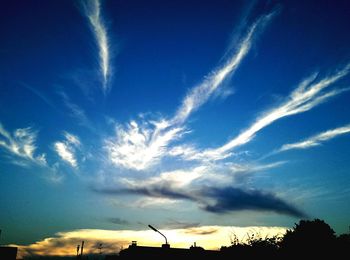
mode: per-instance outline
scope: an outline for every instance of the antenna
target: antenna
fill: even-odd
[[[165,244],[168,245],[167,239],[165,235],[163,234],[158,230],[152,226],[150,225],[147,226],[152,229],[154,231],[162,235],[165,239]]]
[[[102,251],[102,243],[100,243],[98,249],[99,247],[99,252],[101,255]]]
[[[85,241],[82,241],[81,248],[81,254],[80,254],[82,258],[83,254],[84,242]]]

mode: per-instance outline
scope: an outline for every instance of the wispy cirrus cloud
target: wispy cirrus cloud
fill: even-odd
[[[244,58],[248,53],[251,48],[256,32],[264,26],[273,17],[275,13],[273,12],[266,15],[261,16],[249,29],[246,35],[241,40],[237,45],[236,51],[233,54],[224,65],[222,65],[219,69],[215,70],[209,74],[203,82],[191,89],[187,95],[182,102],[175,115],[170,122],[175,123],[182,123],[189,117],[191,113],[195,111],[208,100],[211,96],[219,87],[228,76],[233,74],[241,63]]]
[[[46,153],[37,154],[37,144],[36,146],[38,132],[31,127],[21,128],[16,129],[12,133],[6,130],[0,122],[0,149],[3,148],[10,156],[10,162],[21,167],[25,167],[38,166],[39,172],[43,172],[43,177],[49,181],[55,183],[62,182],[63,177],[58,170],[58,165],[56,164],[49,165],[46,157]]]
[[[235,148],[250,142],[259,131],[276,121],[282,118],[308,111],[318,105],[322,104],[330,98],[350,89],[334,89],[326,91],[326,88],[349,74],[350,64],[349,64],[334,74],[317,81],[317,74],[314,74],[300,83],[298,87],[288,96],[287,100],[280,105],[271,109],[255,120],[253,124],[247,129],[242,132],[236,137],[232,139],[222,146],[215,149],[208,149],[201,151],[199,151],[193,147],[188,147],[185,149],[179,149],[177,155],[183,154],[183,158],[189,160],[218,160],[226,158],[232,155],[231,151]]]
[[[70,114],[69,114],[72,118],[76,119],[77,124],[78,124],[85,127],[94,132],[95,132],[95,128],[93,125],[93,124],[87,116],[85,112],[81,107],[74,103],[73,103],[69,97],[65,92],[62,91],[58,94],[62,97],[64,105],[65,105],[70,112]]]
[[[79,138],[76,136],[67,132],[64,132],[63,134],[65,138],[66,139],[62,141],[58,141],[54,143],[54,149],[61,159],[71,165],[72,167],[77,168],[78,166],[78,162],[75,154],[76,150],[81,144]]]
[[[109,41],[107,33],[107,29],[105,24],[101,8],[101,0],[88,0],[83,2],[83,10],[90,24],[92,30],[96,39],[97,44],[99,51],[99,60],[100,68],[103,79],[103,92],[105,93],[109,90],[109,86],[108,82],[110,75],[111,70],[110,63],[110,50]]]
[[[183,127],[174,127],[165,131],[164,130],[168,125],[167,121],[153,122],[144,122],[141,126],[135,121],[131,121],[126,127],[120,126],[116,126],[116,137],[105,140],[105,147],[108,153],[111,162],[115,165],[129,169],[142,170],[149,168],[158,162],[166,152],[168,144],[172,141],[181,137],[185,132]]]
[[[20,128],[16,129],[13,133],[8,132],[0,122],[0,147],[4,148],[9,153],[27,161],[34,163],[41,166],[47,166],[46,156],[45,152],[36,156],[35,153],[37,148],[36,143],[37,136],[37,132],[30,127],[24,128]]]
[[[274,12],[265,15],[261,16],[249,29],[244,37],[238,42],[236,50],[227,61],[227,62],[209,74],[204,81],[190,90],[183,100],[173,117],[169,119],[163,119],[156,121],[145,121],[139,124],[135,121],[131,121],[126,127],[118,126],[116,129],[116,138],[111,138],[106,141],[106,148],[111,162],[118,166],[129,169],[144,170],[152,166],[162,158],[168,154],[168,147],[170,143],[180,138],[187,132],[183,125],[189,116],[201,106],[210,98],[229,75],[232,75],[241,63],[243,59],[248,53],[251,47],[257,32],[261,30],[274,14]]]
[[[287,144],[285,144],[279,149],[275,152],[280,152],[297,149],[305,149],[321,145],[324,142],[339,136],[342,135],[350,133],[350,124],[340,127],[333,129],[317,134],[299,142]]]
[[[54,104],[44,93],[33,87],[23,82],[19,82],[20,84],[21,85],[30,91],[43,101],[45,103],[56,111],[58,111],[58,110]]]

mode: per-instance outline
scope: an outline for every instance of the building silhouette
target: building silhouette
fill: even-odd
[[[152,258],[167,257],[200,257],[200,259],[208,259],[218,257],[219,251],[210,250],[206,250],[201,247],[194,245],[189,248],[171,248],[169,244],[164,244],[160,247],[156,247],[142,246],[137,245],[137,241],[132,241],[131,245],[127,248],[120,251],[119,256],[111,256],[113,255],[106,256],[105,260],[120,259],[135,259],[143,258],[148,259]]]
[[[0,246],[0,259],[9,260],[15,260],[17,256],[17,247]]]

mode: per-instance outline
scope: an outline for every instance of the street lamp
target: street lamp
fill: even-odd
[[[168,244],[166,236],[159,231],[157,229],[150,225],[147,226],[156,232],[162,235],[165,239],[165,245],[169,245]]]

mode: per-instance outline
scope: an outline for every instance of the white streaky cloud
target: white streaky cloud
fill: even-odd
[[[37,89],[25,83],[21,82],[20,81],[20,85],[21,85],[30,91],[39,98],[45,103],[49,106],[56,111],[58,111],[58,110],[52,101],[43,93]]]
[[[124,187],[131,189],[135,189],[147,187],[152,187],[165,186],[170,187],[176,189],[184,188],[191,184],[195,180],[201,177],[207,170],[207,166],[199,166],[189,170],[177,170],[168,172],[164,172],[158,175],[144,180],[124,178],[120,180]]]
[[[71,165],[72,167],[77,168],[78,166],[78,161],[76,157],[76,149],[81,147],[81,143],[79,137],[65,131],[64,130],[63,135],[66,138],[62,141],[58,141],[54,143],[54,149],[61,159]]]
[[[47,166],[46,154],[34,155],[37,148],[35,144],[37,137],[37,132],[32,129],[31,127],[23,128],[16,129],[12,134],[5,129],[0,122],[0,146],[7,150],[8,152],[21,158],[34,163],[41,166]]]
[[[108,139],[105,146],[109,157],[112,163],[118,166],[129,169],[144,170],[154,165],[159,162],[161,158],[168,155],[173,156],[177,153],[182,153],[168,147],[172,141],[178,140],[186,131],[183,126],[190,114],[196,110],[208,100],[219,87],[225,79],[235,71],[250,49],[254,38],[254,34],[257,32],[258,28],[266,24],[275,13],[271,13],[261,17],[250,28],[245,36],[239,44],[237,50],[223,66],[213,72],[200,84],[192,89],[182,102],[174,116],[168,120],[162,120],[143,123],[139,124],[135,121],[131,121],[126,127],[117,127],[115,139]]]
[[[157,198],[153,197],[151,198],[145,197],[147,198],[142,198],[137,200],[132,203],[132,205],[129,204],[124,206],[128,207],[143,208],[157,208],[161,207],[162,209],[166,208],[167,209],[172,209],[173,206],[174,208],[174,204],[178,203],[178,200],[166,198]]]
[[[179,138],[186,132],[183,127],[174,127],[169,129],[165,129],[168,125],[166,121],[152,122],[141,125],[137,124],[136,121],[131,121],[126,128],[121,126],[116,127],[116,138],[106,140],[105,147],[108,153],[111,162],[116,165],[129,169],[142,170],[149,168],[155,164],[166,154],[167,148],[170,142]]]
[[[181,169],[172,171],[164,172],[152,177],[146,179],[132,178],[120,178],[118,181],[121,186],[131,190],[146,190],[151,194],[155,196],[151,199],[158,198],[158,188],[165,187],[181,193],[181,191],[195,190],[201,186],[213,186],[222,187],[227,186],[228,183],[238,185],[242,184],[244,181],[242,174],[256,173],[266,171],[280,166],[286,163],[285,161],[279,161],[274,163],[264,164],[248,163],[244,164],[232,163],[228,162],[226,163],[202,165],[188,169]],[[173,198],[175,199],[169,199],[174,202],[178,202],[180,200]],[[194,192],[191,196],[195,197]],[[155,204],[159,203],[155,200]]]
[[[76,104],[72,102],[70,98],[65,92],[61,91],[61,92],[57,93],[62,97],[64,105],[67,107],[70,112],[70,116],[75,119],[78,124],[87,128],[93,132],[96,132],[96,130],[93,123],[90,121],[85,112],[86,111]]]
[[[98,246],[103,243],[103,254],[113,254],[117,253],[123,248],[127,248],[131,243],[131,241],[137,241],[138,245],[159,247],[163,241],[156,232],[149,229],[141,230],[113,230],[91,229],[79,229],[66,232],[60,232],[55,234],[55,236],[46,238],[29,245],[8,245],[18,247],[19,251],[18,256],[20,259],[31,256],[76,256],[76,245],[81,243],[84,239],[84,253],[89,254],[93,254],[99,251]],[[235,235],[241,243],[247,242],[248,236],[253,234],[268,238],[276,236],[283,236],[288,229],[284,227],[249,226],[245,227],[224,226],[201,226],[178,229],[162,229],[162,233],[165,233],[172,248],[188,248],[195,240],[197,245],[202,247],[207,250],[218,250],[223,246],[231,246],[230,238]]]
[[[77,136],[67,132],[62,133],[64,134],[64,136],[69,144],[71,144],[77,147],[79,147],[81,144],[79,137],[77,137]]]
[[[217,163],[212,163],[206,166],[206,171],[197,179],[192,183],[192,187],[195,187],[196,183],[195,182],[199,183],[200,185],[204,185],[220,187],[224,187],[229,184],[234,185],[238,187],[246,184],[247,178],[253,174],[261,173],[281,166],[288,162],[285,161],[279,161],[271,163],[266,164],[252,163],[235,163],[229,162]]]
[[[332,75],[315,82],[317,74],[315,74],[300,83],[298,87],[292,92],[284,103],[266,112],[254,122],[251,126],[236,137],[232,139],[221,147],[214,149],[207,149],[183,158],[189,160],[214,160],[223,159],[231,156],[231,151],[237,147],[245,144],[252,140],[255,134],[267,126],[280,119],[289,116],[305,112],[326,101],[331,97],[349,90],[348,88],[331,90],[327,92],[325,89],[335,82],[348,75],[350,67],[350,63],[341,70]]]
[[[71,150],[69,146],[62,142],[57,142],[54,144],[54,148],[57,153],[61,158],[63,160],[67,162],[73,167],[77,167],[77,161],[74,154]]]
[[[228,168],[233,172],[231,173],[246,173],[259,172],[275,168],[280,166],[286,163],[286,161],[277,161],[279,162],[275,162],[267,164],[246,164],[228,163],[226,164]]]
[[[181,104],[172,120],[169,121],[173,124],[183,123],[188,118],[190,114],[196,110],[207,101],[229,75],[231,75],[238,67],[244,58],[248,53],[252,45],[252,42],[254,38],[254,34],[257,30],[257,28],[266,24],[270,20],[274,13],[270,13],[259,18],[250,28],[245,36],[238,45],[236,51],[224,65],[218,69],[214,71],[201,83],[197,86],[191,89],[190,91],[184,99]]]
[[[324,142],[334,138],[340,135],[342,135],[350,133],[350,124],[341,127],[333,129],[317,134],[299,142],[287,144],[285,144],[276,152],[279,152],[296,149],[305,149],[321,145],[323,141]]]
[[[101,2],[98,0],[86,0],[83,5],[85,13],[89,21],[97,43],[99,51],[99,60],[100,68],[103,78],[103,90],[105,94],[109,87],[108,81],[110,73],[110,59],[109,42],[107,34],[107,30],[103,20],[101,8]]]
[[[27,168],[32,166],[33,164],[41,168],[37,169],[45,175],[42,176],[51,182],[57,183],[62,181],[63,177],[58,171],[58,165],[54,164],[50,166],[47,161],[45,153],[40,154],[36,154],[37,147],[35,145],[37,137],[37,131],[34,131],[31,127],[23,128],[16,129],[12,134],[5,129],[0,122],[0,148],[4,148],[9,154],[16,156],[15,158],[11,158],[11,163],[18,165],[18,166]]]

